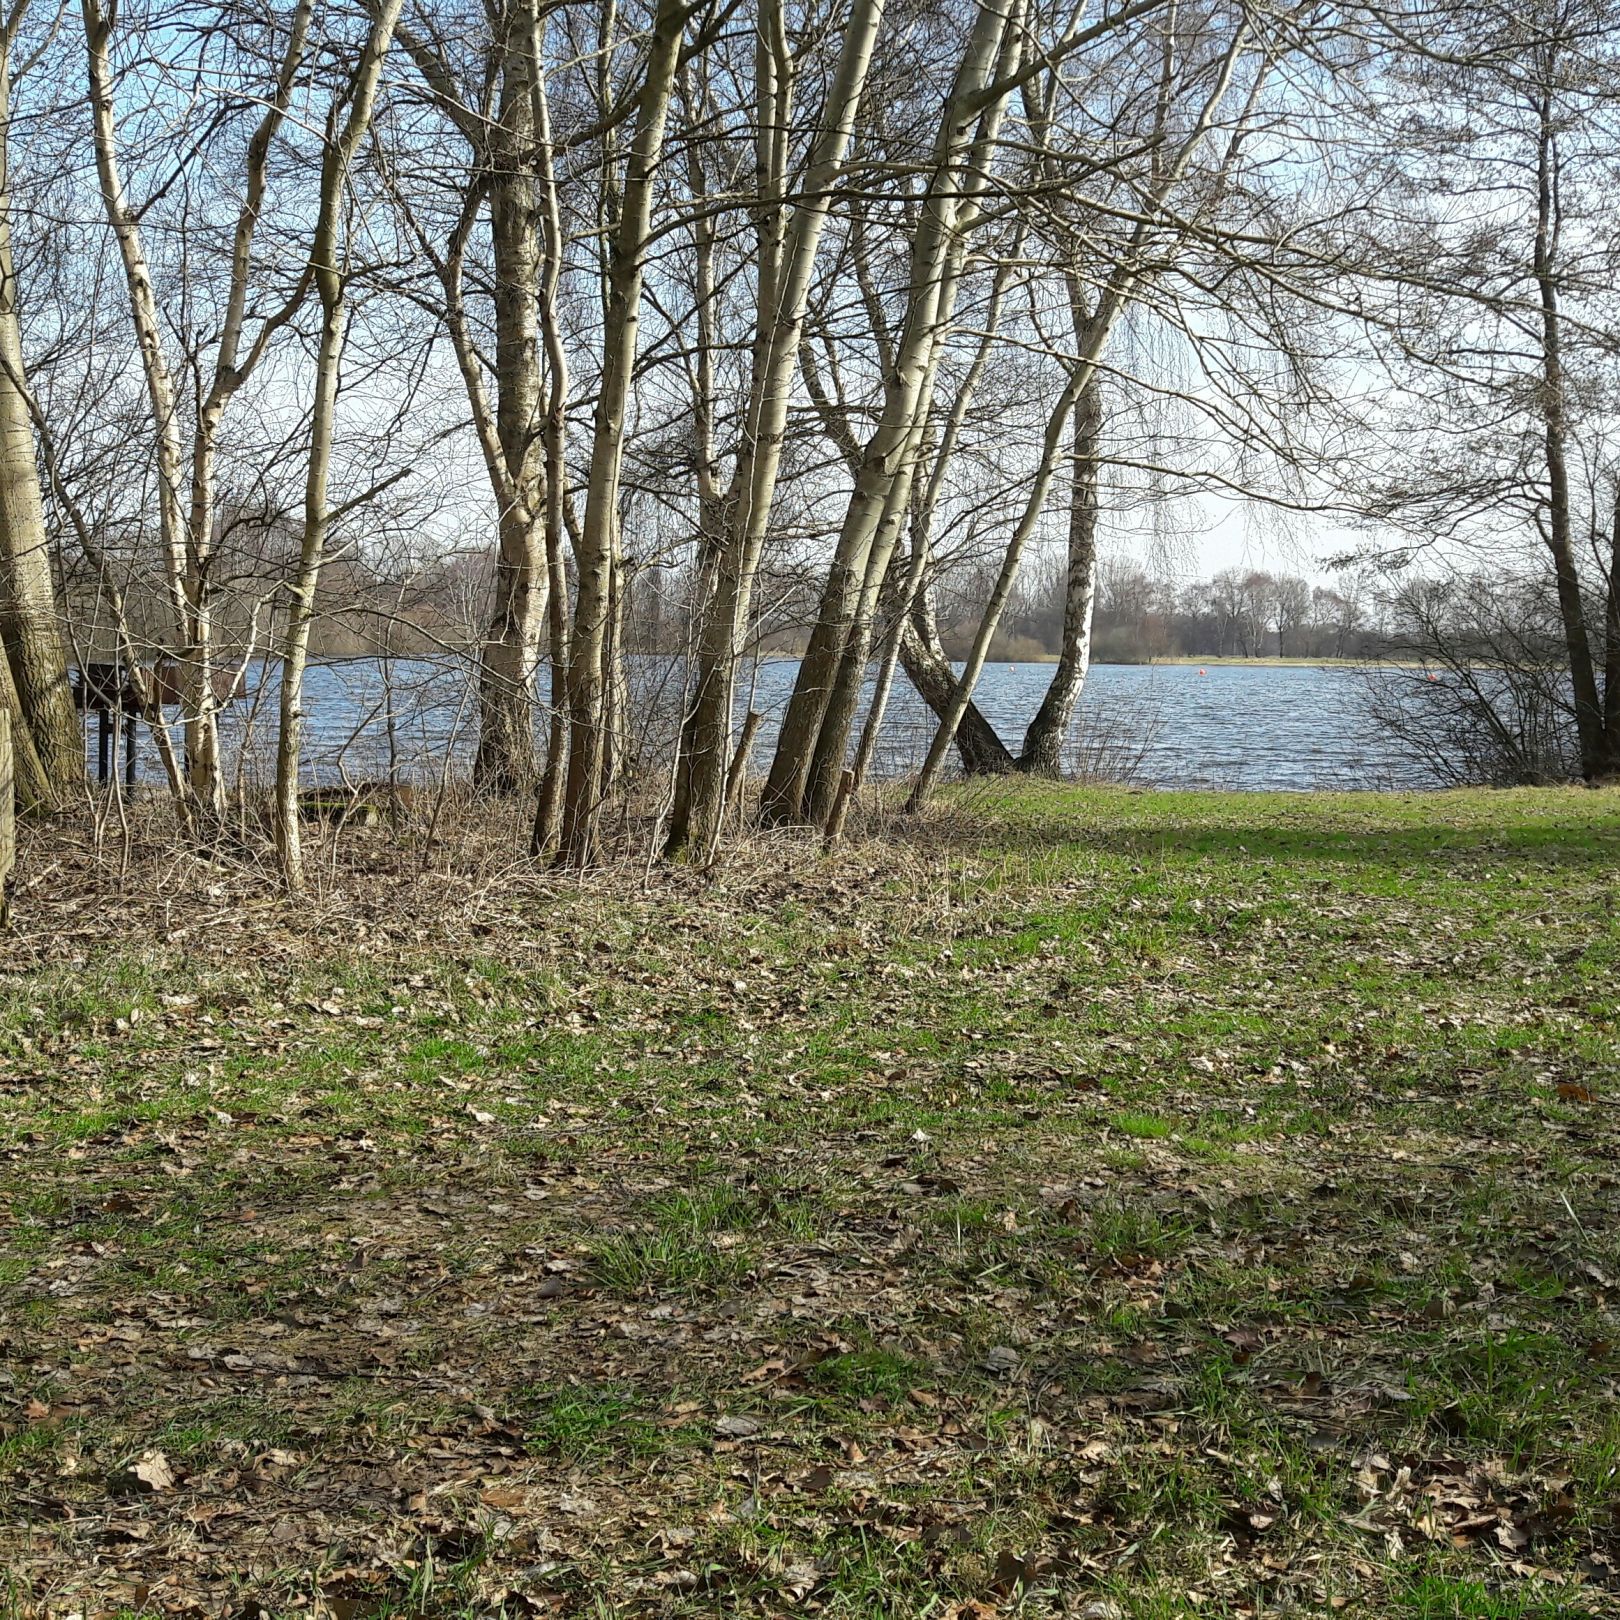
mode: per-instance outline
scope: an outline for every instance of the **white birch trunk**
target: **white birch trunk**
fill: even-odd
[[[817,620],[778,741],[761,811],[767,822],[795,821],[805,816],[805,791],[840,668],[863,621],[869,647],[870,617],[906,503],[906,482],[910,477],[954,294],[960,235],[974,200],[986,184],[999,102],[982,119],[974,109],[1016,45],[1018,0],[998,5],[987,0],[979,9],[936,135],[934,168],[912,243],[907,314],[886,380],[882,418],[867,444],[836,545]],[[845,703],[840,713],[845,741],[854,710]]]
[[[183,489],[183,448],[177,395],[163,348],[161,322],[152,278],[136,216],[126,196],[119,163],[110,50],[113,19],[98,0],[81,0],[96,163],[105,213],[119,249],[153,425],[159,530],[167,565],[167,584],[183,670],[184,721],[190,790],[206,804],[217,792],[209,774],[217,768],[217,740],[211,692],[206,686],[207,654],[199,639],[207,624],[196,613],[197,578],[188,551]]]
[[[565,243],[554,163],[541,24],[533,7],[529,11],[535,69],[531,85],[544,244],[538,316],[546,360],[547,392],[542,432],[544,464],[544,542],[548,589],[548,654],[550,670],[550,709],[546,758],[537,801],[531,848],[536,856],[549,852],[559,834],[568,745],[566,678],[570,660],[570,626],[565,550],[569,495],[566,453],[570,371],[562,331],[559,299]]]
[[[1101,391],[1095,375],[1078,397],[1073,411],[1071,484],[1061,646],[1055,670],[1035,716],[1029,722],[1017,763],[1019,771],[1053,777],[1061,775],[1063,751],[1089,670],[1096,589],[1098,505],[1098,456],[1101,421]]]
[[[329,519],[328,487],[346,315],[341,216],[350,164],[371,120],[383,65],[403,0],[378,0],[352,85],[347,116],[337,139],[328,138],[322,166],[319,207],[309,262],[321,304],[322,319],[318,342],[310,446],[305,485],[303,529],[296,576],[292,585],[282,666],[277,746],[274,829],[283,878],[289,889],[298,892],[304,883],[298,800],[303,718],[302,700],[310,632]]]
[[[762,241],[759,316],[743,441],[727,507],[728,522],[700,636],[696,694],[682,738],[683,755],[669,846],[672,853],[693,845],[706,852],[713,846],[723,819],[727,772],[732,755],[732,716],[737,665],[780,468],[783,439],[816,256],[859,108],[883,11],[882,0],[854,0],[820,130],[811,152],[801,198],[782,237],[780,252],[768,254]],[[786,160],[778,134],[760,130],[761,170],[770,170],[772,190],[780,193]],[[767,230],[779,230],[780,207],[772,209]]]
[[[569,726],[568,764],[558,859],[569,866],[588,867],[598,859],[600,814],[605,791],[608,635],[617,552],[618,505],[627,408],[639,343],[639,318],[654,185],[659,166],[687,9],[676,0],[660,0],[654,21],[608,268],[602,374],[596,409],[584,515],[576,554],[578,581],[566,690]]]
[[[188,497],[183,491],[185,451],[178,395],[164,351],[159,311],[136,211],[127,198],[120,170],[110,51],[114,15],[97,0],[81,0],[97,168],[105,214],[118,244],[154,429],[160,534],[167,562],[167,581],[183,670],[182,699],[188,786],[194,804],[210,825],[217,825],[224,813],[225,780],[220,755],[214,676],[213,606],[209,567],[215,521],[217,441],[224,409],[260,361],[273,334],[295,314],[305,292],[302,282],[282,309],[267,319],[243,354],[248,288],[253,262],[253,243],[265,195],[270,149],[288,110],[303,60],[313,13],[313,0],[297,0],[275,83],[248,147],[242,202],[234,230],[225,313],[206,396],[200,402],[191,442]]]

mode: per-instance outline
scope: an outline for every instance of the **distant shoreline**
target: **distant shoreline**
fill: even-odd
[[[1364,661],[1354,658],[1256,656],[1252,657],[1205,657],[1174,655],[1141,660],[1142,664],[1180,666],[1342,668],[1360,667]]]
[[[1225,667],[1349,669],[1365,667],[1369,662],[1382,667],[1423,668],[1419,661],[1384,658],[1373,659],[1349,658],[1267,657],[1168,655],[1138,659],[1092,658],[1089,667],[1143,668],[1164,667]],[[380,663],[387,657],[397,664],[455,661],[470,664],[477,658],[474,649],[445,648],[425,653],[344,652],[312,655],[311,663],[326,666],[354,663]],[[993,658],[986,661],[987,667],[1054,666],[1059,660],[1058,653],[1042,652],[1015,658]],[[773,649],[755,655],[756,663],[800,662],[803,654]],[[263,666],[280,664],[279,656],[260,652],[250,662]],[[629,656],[677,659],[684,655],[673,652],[649,653],[637,650]],[[961,659],[952,659],[953,667],[960,667]]]
[[[1099,658],[1091,660],[1092,667],[1117,667],[1121,668],[1174,667],[1354,668],[1361,667],[1365,661],[1353,658],[1265,657],[1168,655],[1134,660]],[[992,660],[988,662],[1004,665],[1053,665],[1059,660],[1056,654],[1042,653],[1021,658]],[[1392,661],[1378,660],[1386,664]]]

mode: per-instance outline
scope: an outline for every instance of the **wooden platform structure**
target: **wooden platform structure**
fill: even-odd
[[[74,671],[73,692],[75,707],[87,715],[95,714],[98,724],[97,780],[104,785],[110,782],[114,760],[114,738],[120,728],[124,736],[124,783],[126,790],[134,789],[137,772],[137,723],[142,713],[140,695],[125,664],[114,662],[87,662]]]
[[[179,660],[164,653],[149,667],[142,666],[139,686],[124,661],[86,661],[73,671],[72,691],[76,709],[87,715],[94,714],[98,722],[98,781],[105,786],[112,778],[116,735],[121,729],[124,740],[124,783],[127,790],[134,790],[137,773],[137,723],[143,719],[149,724],[162,724],[164,709],[181,706],[183,694],[183,667]],[[215,704],[221,707],[243,699],[237,683],[242,667],[240,662],[211,668]]]

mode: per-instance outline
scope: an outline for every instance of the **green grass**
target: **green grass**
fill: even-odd
[[[648,1415],[642,1412],[633,1396],[592,1388],[566,1388],[558,1391],[520,1391],[519,1406],[534,1414],[525,1421],[526,1440],[533,1449],[572,1461],[595,1458],[615,1453],[644,1454],[664,1449],[670,1438]]]
[[[14,1609],[139,1610],[147,1593],[183,1590],[224,1613],[344,1604],[344,1615],[824,1613],[830,1615],[1070,1614],[1106,1600],[1126,1619],[1275,1612],[1480,1617],[1604,1614],[1620,1605],[1620,1325],[1620,1157],[1620,794],[1569,791],[1411,795],[1168,795],[998,782],[955,791],[939,815],[832,853],[783,844],[767,866],[458,890],[441,874],[387,906],[400,931],[363,934],[268,904],[169,945],[107,933],[65,967],[22,918],[0,977],[0,1556]],[[146,1495],[108,1491],[109,1476],[161,1450],[176,1483]],[[93,940],[101,910],[87,897],[74,940]]]
[[[1423,1575],[1398,1595],[1398,1613],[1413,1620],[1579,1620],[1596,1612],[1591,1609],[1549,1597],[1531,1597],[1491,1589],[1481,1582]]]
[[[747,1276],[751,1263],[746,1252],[716,1248],[713,1242],[683,1230],[623,1233],[603,1241],[592,1253],[592,1275],[606,1288],[628,1296],[651,1292],[712,1289],[741,1283]]]
[[[931,1381],[928,1369],[913,1358],[880,1348],[872,1348],[835,1355],[821,1362],[812,1369],[810,1376],[813,1387],[853,1404],[891,1407],[903,1401],[911,1391],[924,1387]]]

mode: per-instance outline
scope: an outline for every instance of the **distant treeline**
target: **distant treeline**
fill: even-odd
[[[1129,561],[1105,561],[1099,565],[1092,634],[1092,659],[1097,662],[1136,663],[1171,657],[1355,658],[1377,650],[1383,638],[1378,602],[1370,585],[1357,575],[1330,585],[1314,584],[1297,575],[1231,567],[1192,584],[1165,578]],[[992,652],[998,659],[1014,661],[1056,654],[1061,645],[1064,604],[1062,579],[1056,575],[1036,580],[1011,612]],[[969,639],[977,615],[970,608],[944,638],[948,651]]]
[[[1355,658],[1377,650],[1387,639],[1377,593],[1361,575],[1315,586],[1299,575],[1233,568],[1190,583],[1161,576],[1127,559],[1103,559],[1098,567],[1091,656],[1097,662],[1140,663],[1171,657]],[[350,555],[332,560],[323,574],[310,637],[315,657],[473,655],[493,583],[488,558],[448,549],[406,561]],[[272,598],[285,566],[285,536],[244,531],[239,545],[219,548],[221,591],[216,629],[222,641],[243,648],[253,639],[253,603]],[[628,650],[679,655],[691,642],[690,582],[674,571],[649,570],[632,577],[624,613]],[[1065,587],[1060,569],[1034,570],[1016,594],[990,650],[993,660],[1018,662],[1056,656],[1061,650]],[[952,659],[965,655],[983,606],[984,584],[968,572],[953,578],[947,571],[939,580],[941,642]],[[778,655],[798,655],[807,641],[815,603],[789,579],[777,593],[775,612],[761,623],[759,648]],[[123,606],[138,637],[160,640],[167,606],[159,579],[132,581]],[[111,656],[112,628],[88,580],[76,617],[101,656]]]

